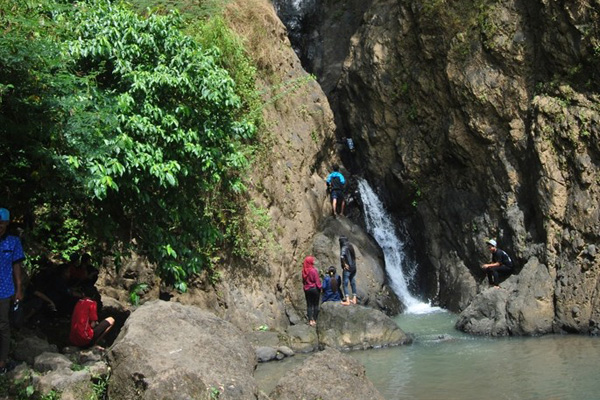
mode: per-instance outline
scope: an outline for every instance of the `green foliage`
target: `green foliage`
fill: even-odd
[[[31,382],[31,377],[28,372],[23,378],[17,379],[11,379],[5,374],[0,376],[0,393],[9,395],[11,399],[18,400],[26,400],[33,399],[35,394],[35,390]],[[56,397],[57,400],[60,397]],[[43,398],[46,399],[45,395]]]
[[[107,398],[107,394],[109,375],[103,375],[95,379],[92,386],[93,390],[92,395],[89,400],[101,400]]]
[[[73,371],[81,371],[85,369],[86,367],[80,364],[74,363],[72,365],[71,363],[70,369]]]
[[[168,10],[176,9],[180,11],[185,19],[191,21],[196,21],[199,19],[205,19],[218,14],[222,13],[225,7],[232,0],[133,0],[132,4],[138,12],[143,13],[145,12],[162,13],[168,12]]]
[[[129,299],[132,305],[138,306],[140,302],[141,295],[148,289],[148,284],[144,283],[138,283],[134,285],[130,288],[130,290]]]
[[[420,187],[416,181],[412,181],[411,183],[413,195],[413,199],[411,203],[412,207],[417,207],[418,203],[422,196],[422,192]]]
[[[207,48],[213,46],[219,49],[219,57],[217,61],[221,67],[227,70],[232,78],[236,82],[235,91],[242,101],[242,109],[246,112],[260,108],[262,109],[262,101],[255,85],[256,72],[256,68],[248,55],[247,55],[242,42],[240,38],[234,34],[226,24],[222,16],[217,15],[202,23],[196,23],[190,26],[188,30],[200,44]],[[258,126],[262,125],[262,113],[252,113],[253,123]]]
[[[221,391],[220,389],[215,387],[211,387],[209,390],[209,395],[211,400],[216,400],[220,398]]]
[[[61,393],[54,390],[51,390],[50,392],[45,395],[39,397],[40,400],[60,400],[61,398]]]
[[[4,140],[0,144],[2,194],[14,215],[22,215],[36,223],[32,239],[42,243],[41,249],[63,255],[93,246],[125,255],[130,248],[146,255],[157,265],[160,276],[181,290],[186,290],[186,280],[209,265],[212,253],[222,243],[227,217],[239,214],[238,199],[245,189],[242,179],[249,165],[256,128],[261,119],[249,111],[257,107],[260,99],[254,89],[254,72],[241,47],[221,21],[216,19],[197,29],[199,38],[206,34],[205,46],[183,33],[183,19],[177,14],[140,16],[121,5],[105,0],[82,1],[74,5],[70,1],[48,0],[34,3],[0,0],[0,24],[6,34],[0,37],[0,132]],[[214,42],[222,45],[221,51],[209,44]]]

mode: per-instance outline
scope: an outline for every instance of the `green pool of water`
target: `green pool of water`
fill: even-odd
[[[574,335],[552,335],[530,338],[492,338],[469,336],[454,329],[455,315],[447,312],[438,312],[422,315],[400,315],[394,319],[404,331],[413,335],[414,341],[412,345],[383,349],[348,352],[365,366],[369,378],[385,398],[390,400],[405,399],[431,400],[438,399],[487,399],[491,400],[502,399],[589,400],[600,399],[600,338]],[[259,365],[256,377],[265,392],[269,393],[283,374],[303,360],[307,356],[296,356],[284,361]]]

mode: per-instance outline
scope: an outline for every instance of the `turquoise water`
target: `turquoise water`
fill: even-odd
[[[516,399],[579,399],[600,399],[600,373],[598,369],[600,358],[600,338],[570,335],[550,335],[533,338],[489,338],[466,335],[453,328],[456,316],[447,312],[440,312],[426,315],[399,315],[395,320],[403,330],[414,335],[413,345],[393,348],[349,353],[365,365],[368,376],[386,399]]]
[[[533,338],[490,338],[470,336],[453,329],[456,315],[446,312],[439,312],[423,315],[400,315],[395,318],[398,325],[406,332],[415,336],[413,345],[384,349],[348,352],[365,366],[369,378],[385,398],[391,400],[408,399],[423,400],[448,399],[452,400],[499,399],[589,400],[600,399],[600,338],[574,335],[551,335]],[[265,392],[269,393],[283,374],[303,360],[307,356],[295,356],[286,361],[261,364],[255,376]]]

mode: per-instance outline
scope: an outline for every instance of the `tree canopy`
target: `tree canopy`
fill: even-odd
[[[155,262],[162,277],[184,291],[187,278],[206,266],[211,253],[222,239],[227,214],[236,212],[236,196],[244,191],[243,176],[249,165],[249,154],[256,128],[244,99],[240,97],[230,73],[223,66],[219,48],[203,46],[182,31],[183,23],[178,14],[140,16],[122,5],[107,0],[24,2],[1,1],[0,24],[4,32],[0,39],[0,124],[0,155],[3,165],[0,176],[3,205],[16,211],[32,229],[32,239],[43,245],[40,251],[71,251],[95,245],[112,252],[136,250]],[[246,86],[251,69],[247,69],[243,79]]]

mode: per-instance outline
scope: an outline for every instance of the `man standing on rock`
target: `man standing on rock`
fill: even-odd
[[[490,286],[499,287],[499,274],[501,273],[509,275],[512,273],[513,263],[510,257],[506,252],[497,247],[497,242],[493,239],[486,241],[488,248],[492,255],[491,263],[482,265],[482,269],[484,269],[487,275]]]
[[[8,358],[10,339],[10,330],[9,315],[11,300],[14,297],[15,302],[19,302],[22,298],[21,275],[22,262],[25,258],[20,239],[16,236],[8,235],[7,230],[10,220],[10,214],[8,210],[4,208],[0,208],[0,375],[6,373],[8,368]]]
[[[357,295],[355,278],[356,272],[356,258],[354,248],[349,242],[348,238],[344,236],[339,237],[340,249],[340,260],[343,271],[343,284],[344,300],[342,301],[342,305],[357,304]],[[350,285],[353,296],[352,300],[350,300],[348,289],[348,282]]]
[[[335,217],[337,214],[337,205],[339,201],[341,209],[339,215],[344,215],[345,200],[344,199],[343,192],[345,184],[345,179],[343,175],[339,172],[339,166],[335,163],[332,168],[333,168],[333,172],[329,174],[326,180],[328,190],[330,191],[330,197],[331,199],[333,216]]]

